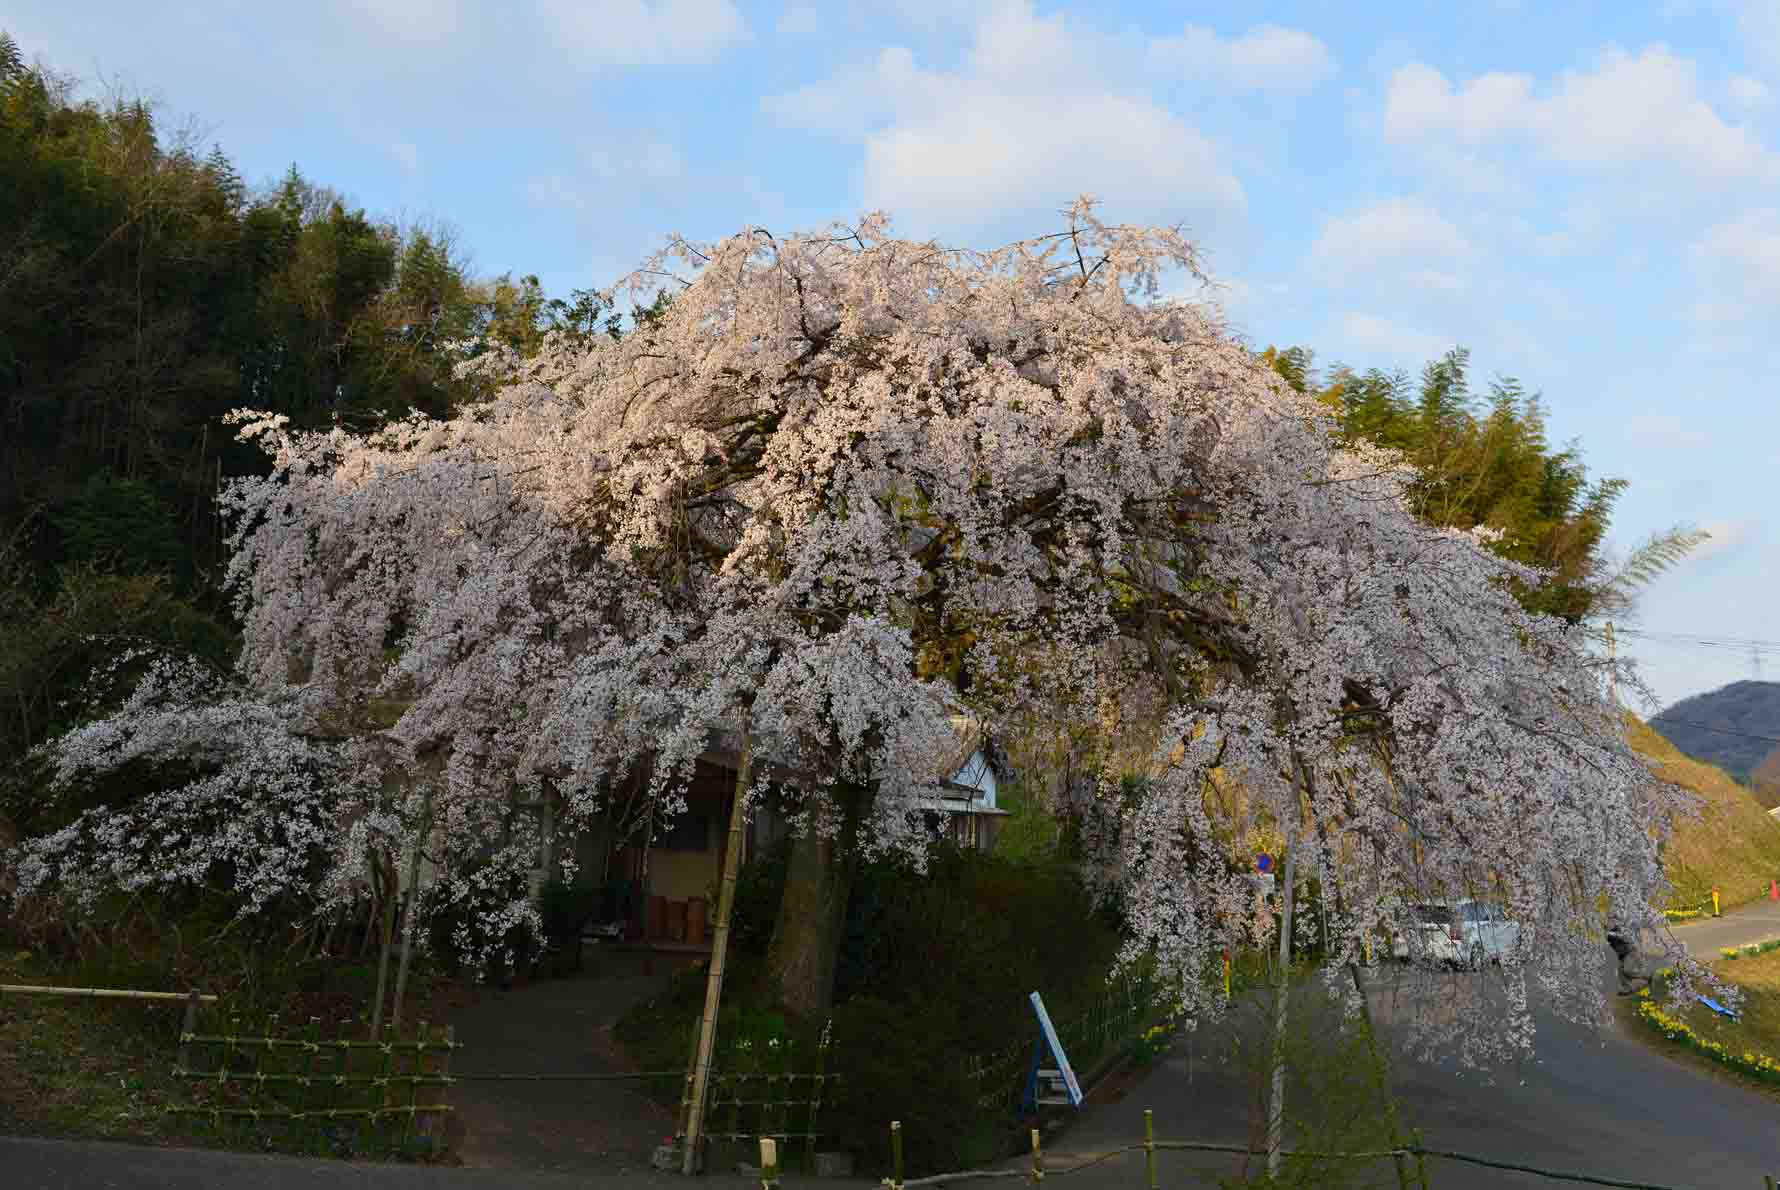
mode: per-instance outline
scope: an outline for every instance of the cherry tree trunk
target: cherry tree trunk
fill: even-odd
[[[839,947],[851,885],[851,867],[834,840],[825,840],[812,833],[802,833],[793,838],[782,900],[768,952],[769,979],[781,1005],[803,1022],[821,1022],[830,1012]]]
[[[831,1009],[838,956],[853,880],[858,826],[870,794],[863,789],[842,790],[844,825],[838,836],[826,840],[810,830],[794,835],[787,868],[785,886],[768,953],[769,984],[783,1008],[806,1024],[825,1021]]]

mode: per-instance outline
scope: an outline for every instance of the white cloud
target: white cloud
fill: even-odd
[[[1466,193],[1523,202],[1529,195],[1528,187],[1521,177],[1504,164],[1492,161],[1482,154],[1445,143],[1430,143],[1424,147],[1423,154],[1426,162],[1449,182]]]
[[[587,62],[626,66],[693,64],[709,61],[745,35],[745,22],[734,0],[608,0],[595,6],[582,0],[539,0],[539,9],[549,26],[544,35],[554,39],[558,51],[568,51]]]
[[[1311,265],[1318,278],[1333,286],[1396,284],[1443,294],[1460,294],[1467,286],[1462,269],[1477,257],[1477,249],[1459,228],[1423,201],[1410,197],[1381,201],[1341,216],[1327,219],[1311,250]]]
[[[968,61],[976,77],[1003,85],[1027,88],[1040,84],[1051,88],[1081,76],[1083,54],[1086,43],[1066,32],[1061,14],[1041,19],[1024,0],[998,4],[979,23]]]
[[[1442,355],[1452,345],[1443,338],[1376,315],[1360,312],[1345,312],[1338,315],[1325,339],[1330,344],[1329,359],[1379,357],[1400,365],[1413,365]]]
[[[794,2],[787,4],[782,8],[775,24],[775,31],[780,37],[793,38],[807,37],[822,31],[822,13],[816,5],[810,3]]]
[[[1702,347],[1710,352],[1755,346],[1750,338],[1780,323],[1780,208],[1749,210],[1712,226],[1688,247],[1686,256],[1698,283],[1698,295],[1690,312],[1704,339]]]
[[[1212,28],[1188,24],[1179,35],[1154,39],[1147,48],[1152,66],[1183,70],[1198,75],[1213,75],[1218,81],[1244,88],[1304,88],[1314,84],[1334,69],[1326,45],[1308,32],[1269,24],[1258,26],[1237,37],[1220,37]]]
[[[1027,3],[1000,3],[984,16],[961,71],[926,69],[906,47],[886,47],[867,65],[762,101],[764,111],[807,128],[860,137],[863,143],[862,199],[866,204],[958,225],[1001,214],[1053,212],[1083,192],[1117,205],[1122,219],[1151,214],[1170,222],[1185,219],[1193,232],[1216,243],[1216,233],[1237,223],[1246,208],[1246,194],[1213,141],[1139,92],[1120,85],[1109,42],[1065,27],[1062,16],[1039,18]]]
[[[1419,62],[1400,68],[1391,78],[1384,117],[1385,136],[1396,143],[1439,147],[1455,141],[1476,148],[1528,145],[1547,161],[1579,171],[1620,174],[1636,171],[1644,188],[1668,179],[1690,185],[1780,182],[1780,163],[1746,128],[1725,123],[1700,95],[1693,64],[1656,44],[1635,57],[1615,48],[1605,52],[1591,72],[1566,71],[1547,97],[1536,97],[1531,75],[1489,73],[1455,87],[1441,72]]]
[[[1526,295],[1540,306],[1546,318],[1555,322],[1571,323],[1579,321],[1582,317],[1569,293],[1555,285],[1540,280],[1526,283],[1525,289]]]
[[[1760,114],[1773,106],[1775,97],[1771,88],[1759,79],[1738,74],[1727,81],[1726,88],[1727,101],[1734,107],[1748,115]]]
[[[1751,48],[1773,71],[1780,74],[1780,4],[1773,0],[1745,0],[1739,15],[1739,27]]]
[[[419,183],[424,177],[425,171],[423,159],[417,147],[410,141],[403,139],[390,144],[390,153],[400,167],[406,179],[411,183]]]
[[[1236,275],[1213,275],[1208,284],[1177,270],[1161,288],[1160,299],[1180,301],[1217,312],[1229,328],[1243,335],[1267,314],[1277,318],[1279,307],[1292,297],[1292,289],[1288,283],[1276,281],[1252,281]]]
[[[1709,539],[1698,546],[1688,555],[1690,560],[1701,561],[1733,552],[1749,540],[1755,523],[1748,520],[1733,520],[1715,519],[1702,522],[1698,527],[1711,535]]]
[[[1169,201],[1220,220],[1242,211],[1247,201],[1241,184],[1220,161],[1214,143],[1167,112],[1140,98],[1108,94],[1007,95],[965,86],[953,111],[914,117],[867,138],[864,189],[867,203],[892,209],[920,207],[939,217],[965,217],[1032,204],[1042,193],[1047,208],[1085,192],[1104,195],[1127,207],[1137,198]]]
[[[566,167],[540,173],[521,184],[521,193],[535,205],[560,208],[585,214],[605,210],[616,187],[668,210],[677,205],[674,195],[688,184],[688,165],[677,145],[664,135],[634,134],[621,137],[585,137],[578,141]]]
[[[919,97],[918,72],[912,51],[899,45],[882,48],[870,65],[848,71],[761,100],[761,110],[794,125],[817,131],[838,134],[859,132],[890,117],[898,101],[910,103]]]
[[[1710,439],[1695,421],[1672,414],[1646,411],[1632,416],[1624,424],[1623,431],[1626,437],[1668,447],[1695,448],[1707,445]]]

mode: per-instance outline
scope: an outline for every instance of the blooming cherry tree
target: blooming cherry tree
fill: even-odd
[[[1073,790],[1058,809],[1091,823],[1095,887],[1126,906],[1133,956],[1152,949],[1179,975],[1190,1008],[1215,1011],[1218,957],[1255,919],[1238,847],[1257,828],[1288,835],[1299,871],[1320,874],[1339,958],[1369,935],[1406,926],[1408,905],[1430,897],[1493,897],[1523,926],[1507,1025],[1460,1012],[1425,1019],[1424,1035],[1481,1056],[1529,1041],[1528,987],[1566,1012],[1599,1014],[1602,901],[1648,921],[1662,878],[1656,849],[1671,810],[1632,751],[1580,635],[1519,608],[1507,584],[1543,576],[1490,554],[1476,535],[1429,529],[1408,512],[1401,463],[1376,451],[1341,449],[1316,403],[1288,388],[1199,308],[1155,299],[1164,269],[1199,270],[1192,245],[1175,230],[1109,226],[1085,198],[1067,210],[1068,230],[983,254],[893,238],[885,216],[783,240],[755,227],[714,245],[674,239],[630,279],[634,291],[680,269],[682,289],[650,324],[617,341],[554,341],[529,360],[498,349],[464,364],[497,394],[446,422],[415,415],[370,434],[297,433],[267,414],[233,415],[273,460],[269,477],[235,481],[225,499],[236,520],[229,574],[246,636],[237,679],[255,698],[339,739],[330,755],[385,784],[430,761],[439,773],[426,812],[320,816],[300,845],[340,869],[354,830],[413,835],[424,816],[431,861],[465,896],[536,863],[535,837],[513,809],[520,796],[550,800],[553,830],[576,831],[630,779],[670,816],[713,732],[739,733],[757,758],[746,798],[775,785],[795,802],[823,900],[845,902],[841,844],[922,850],[921,816],[962,712],[985,724],[1097,722],[1141,691],[1160,726],[1143,796],[1122,797],[1115,772]],[[193,734],[232,742],[234,766],[281,764],[292,737],[193,703],[180,711]],[[795,1007],[820,1007],[828,936],[781,921],[782,988]],[[134,704],[58,744],[64,767],[100,756],[89,741],[148,733],[156,709]],[[177,879],[208,855],[162,841],[142,846],[128,879]],[[68,879],[72,835],[28,844],[34,890]],[[115,816],[84,827],[98,852],[121,845]]]

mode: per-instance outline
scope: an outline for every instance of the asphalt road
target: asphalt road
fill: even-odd
[[[1540,1014],[1536,1059],[1489,1075],[1461,1071],[1455,1062],[1421,1063],[1402,1052],[1389,1014],[1387,988],[1376,988],[1381,1031],[1390,1046],[1392,1081],[1408,1127],[1420,1128],[1425,1146],[1550,1169],[1671,1187],[1760,1188],[1765,1174],[1780,1174],[1780,1106],[1753,1091],[1675,1062],[1614,1029],[1600,1034]],[[1143,1139],[1143,1109],[1153,1109],[1157,1138],[1257,1144],[1257,1083],[1208,1056],[1208,1038],[1193,1045],[1182,1043],[1116,1102],[1092,1106],[1050,1146],[1046,1165],[1080,1162]],[[1539,1176],[1428,1159],[1432,1185],[1458,1190],[1566,1185]],[[1238,1173],[1242,1159],[1165,1152],[1158,1158],[1164,1186],[1212,1185],[1212,1176]],[[1124,1155],[1064,1179],[1067,1190],[1125,1190],[1143,1183],[1143,1154]],[[1381,1161],[1373,1167],[1371,1184],[1396,1186],[1389,1164]],[[1384,968],[1374,980],[1392,980],[1394,969]]]
[[[1672,933],[1686,945],[1691,956],[1697,959],[1710,960],[1718,958],[1718,948],[1738,946],[1780,938],[1780,902],[1763,899],[1742,907],[1717,919],[1704,919],[1671,927]]]
[[[0,1137],[0,1185],[7,1190],[354,1190],[687,1190],[688,1183],[680,1176],[654,1172],[574,1173],[433,1167],[317,1160],[174,1148]],[[702,1177],[695,1185],[710,1190],[757,1190],[760,1182],[732,1175]],[[786,1177],[786,1190],[836,1190],[847,1183]]]

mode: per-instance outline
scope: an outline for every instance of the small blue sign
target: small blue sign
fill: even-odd
[[[1083,1095],[1075,1074],[1068,1060],[1038,991],[1030,994],[1030,1001],[1037,1017],[1041,1032],[1041,1037],[1034,1054],[1034,1067],[1029,1076],[1029,1088],[1035,1088],[1039,1062],[1047,1049],[1051,1058],[1056,1064],[1056,1072],[1061,1076],[1067,1097],[1073,1106],[1080,1108],[1083,1101]],[[1033,1090],[1028,1091],[1028,1100],[1035,1099]]]
[[[1273,859],[1268,853],[1259,853],[1256,858],[1256,869],[1259,873],[1264,874],[1271,872],[1273,865]]]

